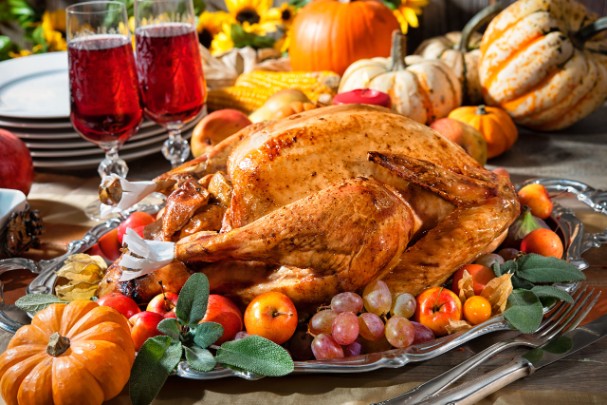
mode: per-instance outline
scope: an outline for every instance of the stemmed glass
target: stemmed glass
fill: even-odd
[[[169,137],[163,145],[162,152],[165,157],[174,167],[184,162],[190,154],[188,142],[182,138],[181,131],[184,125],[194,119],[201,111],[204,105],[206,94],[206,89],[196,30],[196,21],[192,0],[135,0],[135,18],[136,58],[140,88],[145,113],[147,117],[169,130]]]
[[[119,148],[137,131],[143,115],[138,86],[136,69],[130,37],[126,10],[123,3],[115,1],[95,1],[75,4],[66,8],[71,112],[70,116],[73,127],[85,139],[98,145],[105,153],[105,157],[99,165],[98,172],[102,178],[114,174],[124,178],[128,171],[128,165],[118,155]],[[86,210],[90,218],[100,219],[99,202]]]

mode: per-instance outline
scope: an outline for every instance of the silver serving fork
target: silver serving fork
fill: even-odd
[[[536,332],[529,334],[520,335],[511,340],[498,342],[473,356],[448,371],[409,391],[396,397],[378,403],[377,405],[398,404],[410,404],[417,403],[439,393],[473,369],[491,357],[509,348],[517,346],[538,347],[562,332],[574,329],[585,317],[596,303],[601,293],[592,289],[588,290],[585,288],[573,293],[574,303],[570,305],[560,301],[549,313]]]

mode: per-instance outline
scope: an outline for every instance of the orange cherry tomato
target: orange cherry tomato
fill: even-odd
[[[479,324],[486,321],[491,317],[492,311],[490,302],[486,298],[482,296],[472,296],[466,300],[463,306],[463,311],[464,317],[470,324],[475,325]]]
[[[548,218],[551,214],[553,209],[553,203],[549,194],[545,187],[543,185],[534,183],[535,184],[529,184],[521,188],[518,192],[518,196],[521,204],[530,207],[531,213],[537,217],[544,219]]]
[[[520,250],[526,253],[534,253],[548,257],[554,257],[558,259],[562,258],[564,250],[563,244],[559,236],[552,230],[543,228],[539,228],[528,234],[521,242]]]
[[[462,279],[464,271],[468,271],[473,280],[474,295],[480,295],[486,284],[495,277],[493,270],[486,266],[479,264],[466,264],[460,268],[454,273],[452,286],[452,290],[459,296],[459,289],[458,282]]]

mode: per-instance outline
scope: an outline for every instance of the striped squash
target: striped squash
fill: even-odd
[[[572,0],[520,0],[507,8],[491,21],[482,39],[479,74],[485,100],[488,104],[499,106],[507,111],[518,124],[540,130],[556,130],[568,127],[589,114],[602,104],[607,95],[607,55],[603,54],[607,49],[607,37],[594,35],[606,25],[605,19],[598,20],[580,4]]]
[[[428,60],[416,55],[402,57],[402,34],[395,32],[392,43],[392,52],[390,58],[381,58],[363,59],[355,62],[347,68],[340,83],[339,93],[365,88],[382,91],[390,96],[392,109],[421,123],[427,124],[439,118],[446,117],[450,111],[461,105],[462,97],[461,85],[457,77],[447,65],[437,60]]]

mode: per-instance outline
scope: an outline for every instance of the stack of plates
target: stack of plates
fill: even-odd
[[[96,168],[103,157],[103,153],[98,146],[83,139],[74,130],[69,119],[69,93],[67,52],[54,52],[9,60],[0,63],[0,127],[8,130],[24,141],[29,148],[36,168],[60,170],[76,170]],[[158,153],[168,135],[165,129],[155,123],[145,120],[139,130],[120,150],[120,156],[127,161]],[[185,130],[191,129],[198,120],[194,120],[186,126]]]

